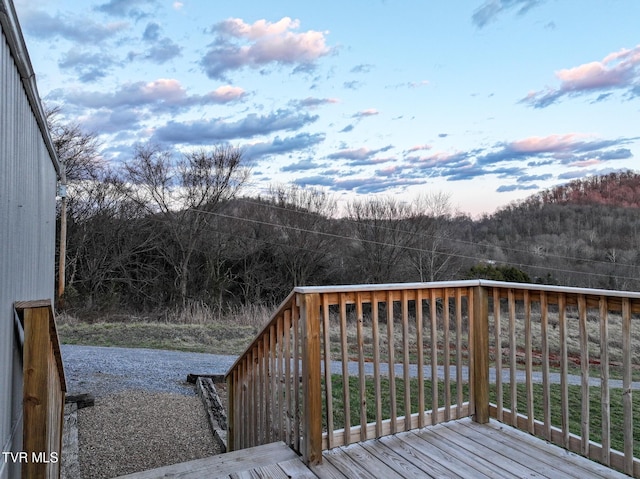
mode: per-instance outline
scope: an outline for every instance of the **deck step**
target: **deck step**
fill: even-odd
[[[171,465],[121,476],[116,479],[150,479],[173,478],[188,479],[226,477],[233,473],[239,473],[292,460],[299,458],[295,452],[282,442],[276,442],[269,444],[250,448]]]

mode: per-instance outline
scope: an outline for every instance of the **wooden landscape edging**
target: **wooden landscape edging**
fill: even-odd
[[[219,445],[222,453],[227,452],[227,416],[224,408],[218,395],[213,381],[210,377],[194,375],[188,375],[195,379],[197,393],[203,402],[208,419],[209,424],[214,440]]]

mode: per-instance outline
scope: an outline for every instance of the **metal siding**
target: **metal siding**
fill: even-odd
[[[57,175],[46,144],[30,104],[3,31],[0,41],[0,165],[0,299],[0,447],[4,450],[20,450],[22,445],[22,364],[16,350],[14,331],[13,306],[14,301],[53,298],[55,275],[55,202]],[[13,467],[0,460],[0,479],[8,478],[16,473]]]

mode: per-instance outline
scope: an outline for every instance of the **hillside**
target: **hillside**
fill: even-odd
[[[540,192],[519,203],[514,203],[475,223],[469,240],[475,244],[474,251],[483,251],[477,247],[483,245],[487,260],[519,267],[537,281],[558,284],[613,289],[639,289],[640,257],[640,175],[630,171],[601,176],[584,178]]]
[[[324,191],[291,187],[282,188],[263,198],[237,197],[206,208],[168,209],[161,213],[151,208],[142,208],[135,194],[116,181],[95,183],[92,188],[69,189],[66,306],[101,311],[123,309],[180,311],[197,305],[219,315],[241,305],[276,305],[297,285],[314,285],[456,280],[483,273],[477,265],[490,264],[536,282],[574,286],[640,291],[640,175],[629,171],[579,180],[547,190],[478,220],[454,214],[446,195],[432,195],[428,201],[405,203],[393,198],[367,198],[351,203],[346,217],[335,218],[335,199]],[[164,196],[176,194],[168,185]]]
[[[617,207],[640,207],[640,174],[628,170],[624,172],[614,172],[607,175],[586,177],[574,180],[566,184],[557,186],[538,193],[525,200],[525,203],[536,204],[575,204],[582,205],[589,204],[593,205],[598,204]]]

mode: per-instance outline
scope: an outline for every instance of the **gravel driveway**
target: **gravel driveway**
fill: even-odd
[[[159,392],[174,393],[191,396],[195,394],[193,385],[186,383],[188,373],[211,374],[225,374],[235,360],[235,356],[148,349],[67,345],[62,345],[61,349],[69,393],[91,393],[97,398],[129,390],[142,390],[150,392]]]
[[[105,479],[130,473],[218,454],[220,451],[211,434],[203,404],[196,395],[194,385],[186,382],[188,373],[213,374],[225,373],[236,357],[160,350],[63,345],[61,349],[69,393],[90,393],[96,398],[95,405],[77,411],[77,433],[78,440],[77,465],[67,465],[63,455],[63,470],[72,472],[68,478]]]

